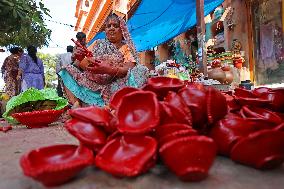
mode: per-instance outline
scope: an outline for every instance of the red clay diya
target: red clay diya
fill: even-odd
[[[211,124],[212,124],[221,119],[226,115],[228,111],[226,99],[224,95],[219,91],[212,87],[208,87],[207,90],[207,115],[208,123]]]
[[[185,114],[184,111],[183,111],[168,103],[168,102],[161,101],[159,102],[160,106],[160,124],[177,123],[187,124],[191,126],[192,125],[192,121],[191,114]]]
[[[225,96],[228,107],[228,112],[235,112],[240,110],[241,109],[241,105],[237,103],[236,99],[231,95],[227,94],[222,94]]]
[[[204,92],[206,92],[206,89],[203,84],[199,83],[191,82],[192,83],[188,83],[186,87],[187,88],[192,88],[200,90]]]
[[[207,97],[206,92],[203,91],[195,88],[190,88],[184,87],[186,88],[181,89],[178,94],[190,110],[192,114],[192,118],[193,128],[197,129],[201,129],[204,128],[205,123],[207,123],[207,114],[206,116],[207,110],[206,111],[207,105]]]
[[[264,94],[265,94],[271,91],[271,88],[263,87],[258,87],[260,88],[255,88],[252,92],[255,96],[260,97]]]
[[[140,89],[135,88],[131,87],[125,87],[119,90],[115,93],[114,94],[111,98],[109,102],[111,108],[116,110],[121,102],[122,97],[132,92],[140,90]]]
[[[113,115],[107,109],[98,107],[96,106],[91,106],[87,107],[79,108],[69,110],[69,114],[73,117],[83,121],[85,122],[89,122],[96,126],[101,126],[108,132],[112,132],[116,129],[113,127],[111,123],[113,119]]]
[[[275,113],[271,111],[261,108],[249,106],[243,106],[240,112],[242,116],[242,117],[247,118],[254,118],[263,120],[275,125],[280,125],[278,124],[282,123],[282,118],[281,118]]]
[[[55,145],[53,146],[45,147],[33,150],[22,156],[20,160],[20,164],[25,175],[31,177],[36,180],[42,182],[46,186],[54,186],[62,184],[70,180],[78,173],[83,169],[89,165],[93,164],[93,152],[87,148],[82,146],[79,147],[75,145]]]
[[[157,147],[157,143],[155,139],[151,137],[147,136],[122,136],[114,139],[110,141],[101,149],[97,155],[95,160],[96,166],[105,171],[115,176],[120,177],[133,177],[145,172],[152,166],[154,165]]]
[[[225,118],[217,122],[211,130],[209,134],[210,137],[214,140],[217,145],[218,151],[218,153],[224,155],[229,156],[232,148],[236,143],[244,137],[248,136],[249,134],[254,132],[258,130],[258,128],[251,122],[242,118],[237,117],[233,117],[229,116],[231,117]]]
[[[162,146],[167,143],[173,141],[177,139],[186,137],[190,136],[194,136],[198,135],[197,131],[193,129],[186,129],[184,130],[179,130],[163,136],[159,139],[158,144],[159,142],[159,146]]]
[[[176,131],[183,130],[192,129],[192,127],[186,124],[174,123],[169,123],[171,124],[158,125],[160,126],[156,127],[155,136],[158,140],[159,139],[162,137],[172,133]]]
[[[172,91],[171,91],[167,93],[169,94],[164,98],[164,101],[171,105],[172,106],[173,106],[183,112],[183,114],[187,115],[188,117],[192,118],[191,112],[190,110],[180,96],[176,93]]]
[[[283,123],[274,128],[273,130],[280,131],[284,131],[284,121]]]
[[[0,131],[7,132],[10,130],[12,130],[12,126],[0,126]]]
[[[150,131],[158,125],[160,121],[160,116],[159,103],[156,97],[155,93],[148,91],[136,91],[124,96],[117,110],[117,116],[118,122],[117,129],[122,133],[128,133],[137,134],[146,133]]]
[[[260,98],[264,100],[270,101],[271,102],[267,107],[274,111],[279,112],[284,112],[284,89],[282,88],[278,88],[280,89],[272,89],[267,93],[263,94]]]
[[[216,146],[213,140],[207,137],[203,136],[188,136],[190,137],[185,137],[174,140],[163,145],[159,150],[162,159],[166,166],[178,176],[181,180],[186,181],[199,181],[204,179],[208,176],[208,171],[211,166],[212,165],[216,155]]]
[[[258,98],[248,98],[235,96],[236,101],[241,105],[246,105],[260,107],[269,107],[269,104],[271,104],[271,100],[264,99]]]
[[[65,122],[65,127],[69,132],[71,134],[79,140],[82,144],[87,146],[89,148],[97,152],[106,142],[106,135],[104,131],[100,128],[89,123],[81,121],[75,118],[73,118]]]
[[[152,77],[154,78],[149,78],[147,84],[148,84],[148,88],[147,89],[156,93],[158,97],[158,98],[162,100],[167,94],[170,91],[174,91],[176,92],[183,87],[184,87],[184,82],[181,80],[176,78],[164,77]]]
[[[249,90],[242,88],[235,88],[234,91],[234,95],[238,97],[247,98],[257,98],[257,96],[250,90]]]
[[[28,112],[15,113],[11,115],[14,118],[22,124],[27,126],[27,128],[39,128],[49,126],[47,125],[57,120],[62,113],[67,110],[64,108],[60,110],[44,110]]]
[[[261,94],[262,96],[268,93],[264,93],[261,89],[259,89],[254,92],[253,91],[241,88],[236,88],[235,91],[234,96],[235,94],[235,98],[240,105],[247,105],[261,107],[268,107],[268,106],[271,102],[272,101],[268,99],[268,97],[259,98],[259,96],[256,96]]]
[[[284,132],[277,131],[273,130],[263,130],[251,134],[247,137],[246,137],[241,140],[232,148],[231,153],[231,159],[237,162],[254,167],[258,169],[270,169],[279,166],[283,163],[284,159]]]

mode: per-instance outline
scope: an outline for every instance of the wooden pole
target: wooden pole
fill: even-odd
[[[253,30],[253,22],[252,7],[252,3],[253,2],[249,1],[244,3],[246,3],[247,18],[248,36],[248,43],[249,47],[248,51],[249,55],[249,62],[250,80],[253,82],[255,82],[255,68],[254,47]]]
[[[204,76],[207,76],[207,63],[205,51],[205,30],[204,11],[204,0],[196,0],[196,8],[197,26],[197,30],[198,48],[198,59],[199,63],[200,71],[203,72]]]

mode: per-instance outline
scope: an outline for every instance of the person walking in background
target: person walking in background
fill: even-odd
[[[19,73],[18,78],[22,78],[22,91],[24,91],[32,87],[39,89],[43,89],[45,85],[44,68],[43,63],[41,59],[37,57],[37,51],[36,47],[31,45],[27,48],[28,54],[22,57],[20,61],[19,68]]]
[[[57,58],[56,67],[56,74],[58,74],[61,69],[67,65],[72,63],[72,59],[71,58],[73,51],[73,46],[69,45],[68,47],[67,45],[67,52],[62,54],[59,54]],[[63,96],[63,93],[61,83],[60,77],[58,77],[58,79],[57,92],[59,96]]]
[[[10,98],[19,94],[20,92],[20,81],[17,77],[19,69],[19,62],[21,57],[23,53],[23,51],[21,48],[17,47],[14,47],[10,49],[11,55],[10,55],[5,59],[3,64],[1,68],[2,75],[4,79],[5,85],[5,92],[9,97]]]

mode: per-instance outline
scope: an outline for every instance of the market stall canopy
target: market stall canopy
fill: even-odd
[[[130,32],[133,40],[138,51],[143,51],[148,50],[158,45],[163,43],[176,36],[186,31],[196,24],[197,21],[196,16],[196,0],[142,0],[139,6],[134,14],[127,23]],[[224,0],[204,0],[204,15],[207,15],[220,5]],[[90,45],[97,39],[100,39],[105,37],[104,33],[99,33],[87,44]]]

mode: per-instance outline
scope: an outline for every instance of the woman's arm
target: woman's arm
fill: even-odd
[[[19,67],[16,79],[19,80],[22,78],[23,72]]]
[[[132,62],[124,62],[123,66],[110,66],[110,64],[106,61],[98,61],[93,58],[85,58],[80,64],[80,68],[84,70],[88,70],[93,72],[95,74],[106,74],[110,75],[114,77],[124,77],[127,73],[129,69],[134,67],[136,63]]]
[[[135,63],[133,62],[125,62],[123,66],[117,67],[110,67],[108,72],[109,72],[108,74],[118,78],[123,77],[127,74],[128,70],[134,67],[135,65]]]

